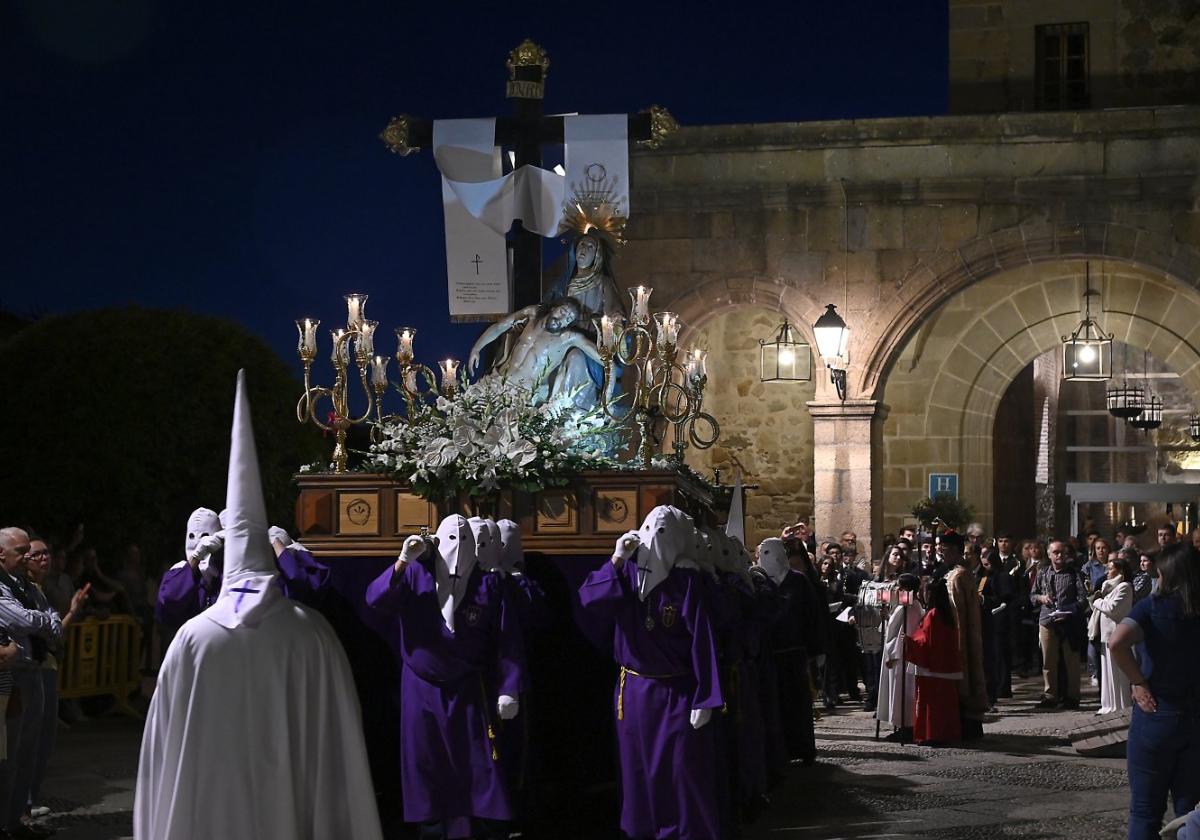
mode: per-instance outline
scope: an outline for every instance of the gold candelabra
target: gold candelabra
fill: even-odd
[[[416,329],[407,326],[395,329],[398,344],[395,356],[399,370],[398,388],[406,405],[406,415],[383,413],[384,397],[389,386],[388,370],[389,358],[374,353],[374,340],[378,322],[365,319],[365,307],[369,295],[356,293],[345,295],[348,315],[346,328],[331,330],[334,379],[332,387],[315,386],[312,382],[312,367],[318,353],[317,332],[320,320],[305,318],[295,321],[299,333],[298,354],[304,369],[304,391],[297,404],[296,415],[299,423],[312,422],[323,430],[335,432],[333,459],[335,473],[347,472],[348,453],[346,447],[347,432],[352,426],[374,421],[372,432],[373,437],[384,422],[401,420],[412,415],[417,404],[436,392],[435,374],[426,366],[416,363],[413,349]],[[455,392],[459,362],[453,358],[441,361],[441,393],[451,396]],[[356,368],[366,405],[360,415],[354,416],[350,404],[352,368]],[[332,411],[324,421],[316,410],[321,398],[329,398]],[[427,387],[420,387],[423,379]]]
[[[628,415],[621,416],[614,410],[619,400],[612,400],[614,361],[634,372],[629,410],[639,437],[637,455],[644,469],[650,468],[654,450],[654,426],[660,418],[672,428],[675,457],[680,462],[689,443],[699,449],[707,449],[715,443],[721,431],[713,416],[702,410],[703,394],[706,383],[706,351],[699,349],[686,350],[683,365],[677,359],[677,342],[680,325],[677,314],[665,311],[650,315],[649,300],[652,289],[643,285],[630,289],[632,307],[628,323],[621,317],[604,316],[596,320],[597,347],[603,363],[604,381],[601,391],[601,406],[606,416],[615,422],[626,422]]]

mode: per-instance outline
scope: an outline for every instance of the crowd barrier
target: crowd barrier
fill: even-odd
[[[135,716],[140,716],[128,703],[129,696],[139,688],[141,680],[140,667],[143,640],[141,629],[135,618],[128,616],[115,616],[104,620],[89,619],[69,624],[64,631],[64,652],[59,662],[58,681],[60,698],[67,699],[111,695],[116,703],[116,710]]]

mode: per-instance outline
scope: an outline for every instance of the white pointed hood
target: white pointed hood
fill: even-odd
[[[202,507],[192,512],[188,519],[185,541],[185,550],[184,555],[185,559],[191,556],[200,542],[204,537],[216,534],[222,529],[216,513],[210,509]]]
[[[524,559],[520,527],[514,521],[507,519],[502,519],[497,524],[501,536],[502,550],[501,565],[506,572],[511,573]]]
[[[714,547],[716,569],[720,572],[737,574],[749,583],[749,558],[738,540],[715,528],[710,534]]]
[[[232,430],[224,527],[223,577],[221,594],[206,615],[217,623],[229,628],[256,625],[283,595],[276,584],[278,573],[268,536],[268,524],[262,490],[262,485],[245,382],[245,370],[238,373]]]
[[[768,538],[760,543],[758,547],[758,564],[766,573],[769,578],[777,584],[781,583],[790,570],[785,544],[781,538]]]
[[[694,564],[696,549],[695,527],[690,516],[671,506],[658,506],[650,512],[638,530],[640,543],[636,553],[638,572],[638,597],[643,601],[652,590],[666,580],[672,568],[678,564]]]
[[[438,599],[444,622],[452,633],[455,629],[455,610],[464,598],[471,574],[477,562],[477,551],[471,525],[467,518],[454,513],[441,521],[436,532],[435,575]]]
[[[492,520],[479,517],[471,517],[469,521],[476,546],[476,555],[479,566],[485,571],[495,571],[501,568],[503,549],[501,543],[499,529]]]
[[[695,532],[696,554],[695,560],[699,568],[710,575],[715,576],[717,571],[716,560],[718,552],[718,538],[716,532],[706,527],[697,528]]]

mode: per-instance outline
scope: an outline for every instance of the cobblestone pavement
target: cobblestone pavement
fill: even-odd
[[[986,726],[987,738],[972,748],[922,748],[875,740],[872,716],[848,706],[818,722],[819,760],[813,768],[795,767],[773,796],[773,806],[756,824],[743,830],[743,840],[831,840],[835,838],[946,838],[952,840],[995,838],[1087,838],[1093,840],[1124,837],[1128,789],[1122,759],[1083,759],[1069,745],[1064,732],[1091,720],[1096,706],[1095,690],[1085,691],[1083,709],[1078,712],[1046,712],[1033,709],[1040,685],[1033,680],[1020,680],[1014,700],[1002,702],[1000,717]],[[56,840],[112,840],[129,836],[141,722],[108,716],[62,730],[44,788],[44,802],[53,812],[43,823],[57,830]],[[563,837],[605,836],[571,829]]]

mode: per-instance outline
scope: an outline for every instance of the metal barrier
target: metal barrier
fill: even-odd
[[[140,670],[142,639],[141,627],[132,616],[116,616],[104,620],[88,619],[67,625],[64,634],[64,652],[60,659],[58,673],[59,696],[63,699],[111,695],[118,711],[140,717],[128,702],[128,698],[141,684]]]

